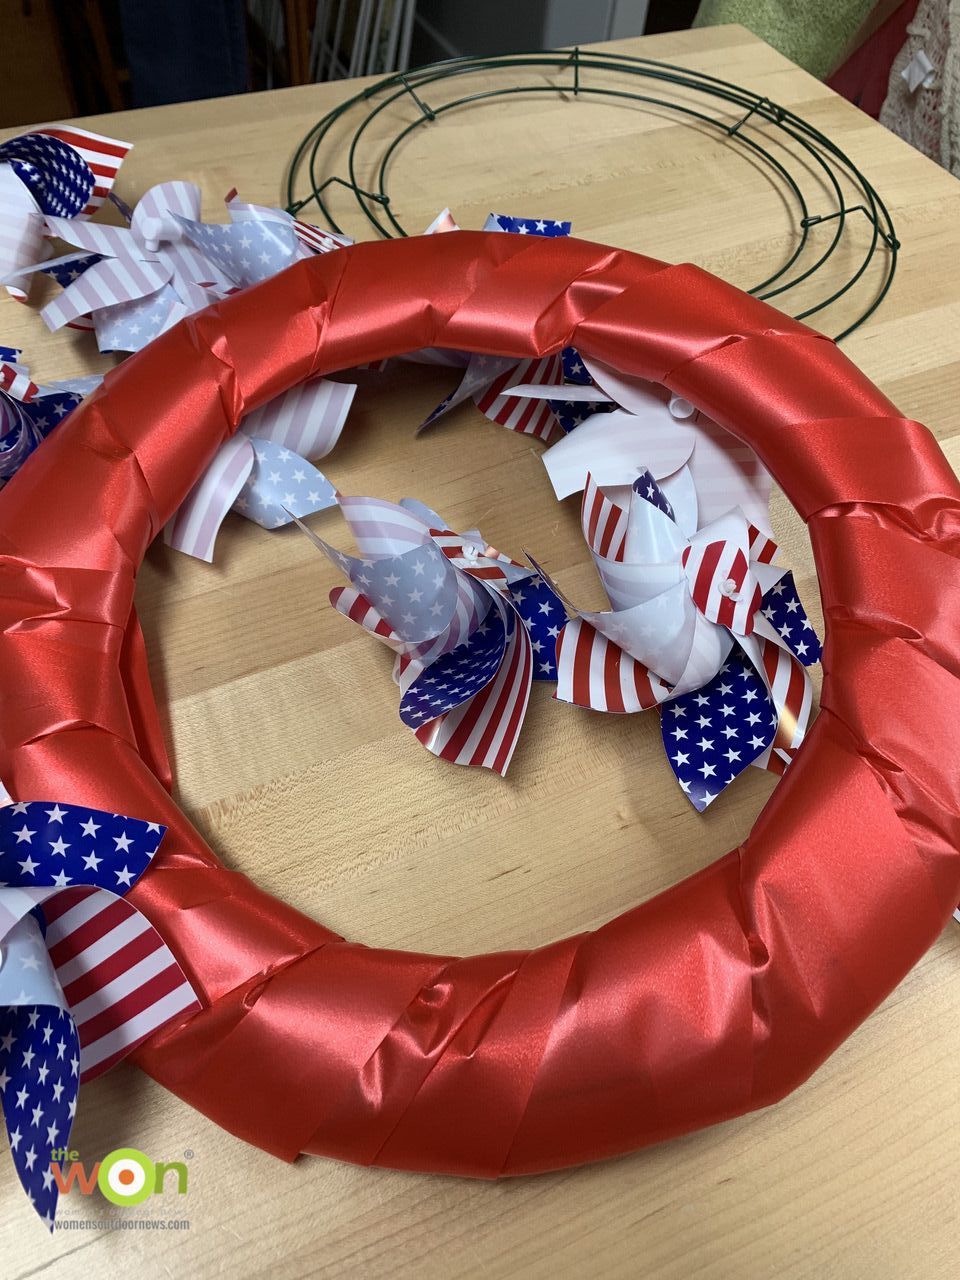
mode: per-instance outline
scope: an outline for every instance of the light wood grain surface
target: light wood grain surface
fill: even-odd
[[[182,1276],[653,1277],[947,1277],[960,1273],[957,1188],[960,1177],[960,935],[953,925],[889,1000],[798,1093],[776,1108],[607,1165],[494,1185],[357,1168],[311,1158],[288,1167],[230,1137],[128,1065],[84,1090],[72,1144],[91,1162],[121,1144],[174,1160],[191,1150],[186,1230],[59,1231],[49,1240],[28,1209],[0,1143],[0,1276],[110,1277],[138,1271]],[[295,529],[271,534],[230,516],[211,567],[154,547],[142,572],[138,598],[183,804],[226,862],[348,935],[376,944],[456,953],[538,943],[595,925],[702,866],[744,838],[772,783],[752,770],[702,818],[689,808],[663,762],[655,719],[594,716],[552,703],[548,687],[538,687],[507,780],[435,762],[399,724],[388,655],[328,608],[333,572]],[[797,232],[785,200],[763,171],[708,130],[680,126],[670,112],[580,100],[513,99],[466,110],[416,133],[401,153],[390,182],[396,209],[410,229],[422,228],[448,203],[464,225],[478,226],[489,209],[573,219],[577,234],[673,260],[692,260],[745,287],[781,261]],[[672,60],[746,85],[812,120],[845,147],[892,207],[904,248],[890,299],[845,349],[905,412],[931,426],[956,466],[960,458],[959,252],[960,185],[742,29],[730,27],[618,43],[618,50]],[[488,424],[470,407],[416,441],[412,429],[452,383],[443,371],[412,368],[363,379],[344,439],[324,467],[343,491],[424,498],[459,528],[477,524],[504,550],[538,549],[573,594],[595,591],[571,502],[555,504],[534,443]],[[124,114],[92,123],[136,143],[117,188],[130,203],[151,183],[175,177],[199,181],[212,219],[231,185],[250,201],[280,202],[285,164],[305,128],[352,89],[343,83]],[[0,301],[0,339],[24,346],[40,376],[108,367],[84,335],[49,335],[34,310]],[[814,571],[802,523],[778,494],[773,522],[809,610],[819,624]],[[104,1201],[69,1196],[60,1217],[106,1217]],[[312,520],[336,541],[340,520],[334,511]],[[366,234],[344,202],[345,230]]]

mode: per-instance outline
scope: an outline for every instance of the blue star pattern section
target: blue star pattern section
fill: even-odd
[[[28,418],[40,437],[45,437],[69,415],[82,401],[83,395],[78,392],[64,390],[45,395],[41,394],[30,401],[21,403],[21,410]]]
[[[58,139],[36,133],[27,133],[0,145],[0,163],[7,162],[30,192],[44,215],[74,217],[84,210],[93,192],[94,176],[89,166],[76,150]]]
[[[14,1166],[34,1208],[51,1232],[60,1194],[50,1166],[52,1150],[68,1145],[76,1109],[79,1078],[79,1041],[72,1017],[62,1007],[41,1003],[17,1003],[0,1011],[0,1097]],[[49,965],[41,939],[39,955],[6,951],[6,963],[34,960]],[[25,968],[25,997],[34,972]]]
[[[561,355],[563,379],[567,382],[577,385],[587,386],[592,384],[592,378],[583,363],[577,350],[573,346],[562,349]]]
[[[784,643],[804,666],[810,666],[820,661],[822,654],[822,645],[801,604],[792,572],[788,571],[761,600],[761,611],[781,637]]]
[[[700,813],[746,768],[770,745],[776,731],[777,717],[762,680],[742,651],[736,648],[718,674],[696,692],[683,695],[668,703],[661,709],[661,731],[665,753],[682,789]]]
[[[575,401],[549,400],[549,404],[562,430],[568,434],[588,418],[599,412],[611,412],[617,407],[612,402],[606,403]],[[593,385],[593,381],[575,348],[567,347],[561,353],[563,378],[566,382],[579,386]]]
[[[415,729],[438,716],[459,706],[478,693],[496,676],[504,657],[508,636],[507,630],[498,608],[492,608],[482,622],[465,642],[436,660],[412,683],[403,696],[400,706],[400,719],[409,727]]]
[[[529,234],[547,237],[561,237],[570,235],[572,224],[568,221],[525,218],[491,212],[484,226],[484,230],[498,231],[516,234]]]
[[[74,805],[34,801],[0,807],[0,885],[68,887],[73,884],[93,884],[123,896],[149,864],[165,830],[161,825]]]
[[[440,634],[453,616],[458,596],[457,571],[435,545],[431,544],[377,560],[351,557],[330,547],[327,552],[349,578],[353,586],[365,596],[403,640],[416,643]]]
[[[509,594],[530,635],[533,654],[533,678],[538,680],[553,681],[557,680],[556,649],[557,638],[567,619],[566,611],[561,600],[551,588],[536,574],[510,585]]]
[[[644,467],[633,484],[633,491],[666,515],[671,521],[676,519],[674,509],[650,471]]]
[[[89,254],[73,257],[67,261],[56,261],[40,267],[40,272],[52,278],[64,289],[70,286],[84,271],[102,260],[102,255],[96,254]]]
[[[63,390],[40,395],[29,401],[18,401],[0,391],[0,487],[16,473],[49,432],[72,411],[83,398],[81,393]]]
[[[291,523],[292,516],[303,517],[336,505],[336,489],[317,468],[297,454],[273,442],[253,437],[251,443],[257,456],[254,468],[234,504],[235,509],[264,528],[276,528]]]
[[[96,313],[97,342],[102,352],[138,351],[161,334],[185,313],[173,285],[166,283],[146,298],[130,302],[122,302],[102,309]]]
[[[22,350],[0,345],[0,362],[15,364],[19,362],[22,356]]]
[[[46,947],[44,906],[38,905],[24,915],[20,891],[95,886],[122,897],[147,867],[166,829],[161,825],[75,805],[44,802],[21,802],[0,808],[0,1012],[0,1097],[15,1167],[33,1206],[51,1230],[59,1194],[50,1166],[52,1149],[68,1144],[79,1089],[80,1047],[78,1031]],[[56,891],[45,900],[56,901]]]
[[[299,258],[299,243],[293,224],[280,221],[252,220],[227,224],[209,224],[198,222],[176,215],[190,242],[238,286],[243,287],[266,280]]]
[[[574,401],[565,401],[550,399],[548,403],[558,423],[563,431],[568,434],[583,422],[597,413],[611,412],[616,406],[611,403],[602,402]]]

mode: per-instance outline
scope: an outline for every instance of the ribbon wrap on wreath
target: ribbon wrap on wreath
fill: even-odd
[[[170,829],[153,865],[129,895],[167,939],[205,1006],[137,1052],[143,1069],[229,1130],[286,1159],[304,1150],[370,1164],[482,1176],[529,1173],[613,1155],[769,1104],[799,1084],[888,993],[936,937],[960,897],[960,781],[949,744],[960,717],[958,651],[960,488],[931,434],[899,413],[829,341],[692,266],[672,266],[586,242],[467,232],[357,246],[313,259],[184,321],[115,371],[10,482],[1,508],[0,773],[15,796],[46,795],[159,820]],[[592,932],[533,950],[454,958],[371,949],[345,941],[222,866],[165,791],[166,760],[132,601],[135,574],[145,550],[245,413],[307,378],[429,346],[531,358],[571,346],[625,373],[661,382],[750,443],[810,526],[827,624],[821,715],[745,843],[691,878]]]

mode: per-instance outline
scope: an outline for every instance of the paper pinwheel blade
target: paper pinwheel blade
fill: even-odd
[[[509,587],[510,597],[530,635],[533,665],[532,674],[534,680],[557,681],[557,639],[566,621],[567,617],[563,602],[553,589],[537,574],[520,579]]]
[[[472,698],[495,677],[502,664],[507,644],[506,625],[498,610],[491,610],[487,616],[464,642],[432,662],[404,691],[400,706],[400,718],[405,724],[414,729],[454,709]]]
[[[416,730],[416,736],[431,753],[448,762],[491,769],[502,776],[506,773],[515,750],[526,711],[531,686],[532,656],[530,636],[512,608],[506,618],[507,642],[503,659],[495,676],[479,692],[456,708]]]
[[[777,725],[777,717],[770,703],[765,684],[741,650],[735,649],[717,675],[694,693],[687,693],[670,701],[661,711],[661,730],[665,754],[682,789],[698,812],[703,812],[731,782],[765,752],[773,741]]]
[[[295,519],[324,510],[337,502],[334,486],[306,457],[323,455],[333,448],[341,432],[357,386],[319,378],[295,387],[249,414],[237,434],[223,443],[210,464],[164,530],[164,541],[178,551],[211,562],[220,527],[231,509],[269,530],[283,527]]]
[[[482,229],[486,231],[496,231],[514,234],[533,235],[548,237],[569,236],[572,228],[571,222],[563,221],[528,218],[490,212]]]
[[[819,662],[822,656],[821,642],[800,601],[792,571],[787,571],[762,599],[761,611],[783,643],[803,665],[808,667]]]
[[[561,631],[557,643],[557,698],[584,708],[614,713],[634,713],[656,707],[669,696],[670,690],[667,684],[584,618],[577,617],[569,621]]]
[[[60,1191],[50,1169],[51,1150],[68,1143],[77,1103],[79,1055],[79,1041],[74,1021],[66,1010],[46,1001],[33,1004],[8,1004],[0,1010],[0,1081],[5,1121],[13,1163],[24,1190],[44,1224],[52,1231]],[[29,950],[10,940],[8,954],[10,961],[39,960],[34,947]]]

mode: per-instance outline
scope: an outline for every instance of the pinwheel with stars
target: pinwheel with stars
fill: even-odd
[[[151,187],[139,200],[126,227],[95,223],[80,223],[60,217],[47,217],[46,232],[79,249],[39,267],[66,287],[42,308],[41,316],[53,331],[82,317],[90,316],[101,350],[135,352],[183,318],[232,291],[231,281],[186,239],[179,217],[199,218],[201,196],[197,185],[186,181],[170,181]]]
[[[702,525],[698,520],[698,496],[689,467],[660,484],[644,469],[628,490],[605,491],[588,475],[581,510],[582,527],[612,608],[604,611],[576,611],[558,639],[558,699],[596,710],[630,713],[661,705],[663,740],[670,764],[691,802],[701,811],[750,763],[781,774],[802,741],[812,706],[812,687],[804,666],[819,660],[820,646],[803,611],[790,573],[772,564],[777,546],[736,508]]]
[[[397,654],[394,675],[401,692],[400,718],[431,753],[447,761],[506,772],[521,730],[533,679],[555,679],[555,638],[565,617],[562,603],[537,574],[491,547],[476,530],[457,534],[423,504],[407,498],[396,504],[373,498],[339,496],[338,503],[357,545],[357,557],[345,554],[302,527],[351,583],[334,589],[329,596],[333,607],[392,649]]]
[[[430,414],[421,425],[420,430],[430,426],[454,408],[471,399],[487,418],[514,431],[543,440],[549,439],[558,428],[568,432],[582,419],[577,404],[567,398],[567,382],[576,383],[589,378],[575,350],[569,349],[537,359],[519,360],[476,353],[463,353],[459,362],[464,371],[460,383]],[[571,223],[566,221],[526,218],[490,213],[482,230],[506,233],[549,237],[570,236]],[[428,230],[428,234],[455,232],[460,229],[445,210]],[[515,384],[526,389],[535,388],[538,394],[520,397],[512,390]],[[445,351],[442,363],[449,363],[451,354]],[[608,406],[603,403],[596,408],[604,412]]]
[[[0,807],[0,1098],[15,1168],[27,1195],[47,1226],[52,1230],[59,1193],[51,1163],[51,1150],[68,1145],[80,1084],[104,1072],[171,1019],[186,1017],[200,1006],[184,973],[154,927],[123,897],[148,866],[165,832],[161,825],[70,804],[31,802]]]
[[[29,271],[49,255],[45,217],[55,217],[68,222],[81,222],[95,213],[111,190],[121,163],[131,145],[72,126],[54,125],[0,142],[0,279],[12,296],[23,301],[30,286]]]
[[[59,217],[47,217],[45,231],[80,250],[40,265],[37,269],[55,278],[64,290],[40,312],[51,330],[90,316],[101,350],[135,352],[186,316],[227,295],[269,277],[294,262],[340,246],[345,241],[301,223],[282,210],[241,202],[232,191],[225,202],[231,222],[217,225],[200,221],[201,193],[194,183],[171,180],[148,189],[128,216],[129,227],[78,223]]]
[[[307,459],[325,457],[338,441],[356,391],[356,385],[327,379],[316,379],[299,385],[247,415],[236,434],[222,443],[206,470],[164,530],[164,541],[175,549],[205,561],[212,561],[216,539],[226,515],[232,510],[268,530],[284,526],[294,519],[326,509],[336,502],[336,491],[328,478]]]
[[[42,441],[102,380],[99,376],[83,377],[41,385],[32,381],[27,367],[21,361],[22,354],[18,349],[0,347],[0,486],[6,483]]]

